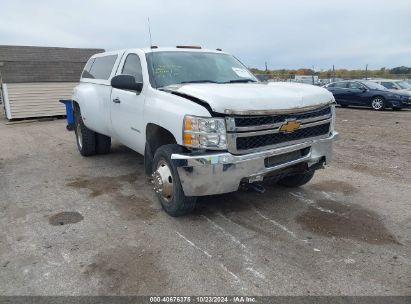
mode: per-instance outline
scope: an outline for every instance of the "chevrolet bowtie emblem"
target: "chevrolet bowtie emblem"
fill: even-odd
[[[299,122],[295,120],[290,120],[292,121],[288,121],[280,126],[279,131],[279,132],[284,133],[291,133],[300,128],[301,122]]]

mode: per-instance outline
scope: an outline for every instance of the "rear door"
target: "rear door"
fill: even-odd
[[[80,104],[83,104],[81,110],[84,122],[88,128],[103,134],[110,136],[112,136],[112,132],[110,119],[111,87],[110,82],[111,78],[116,73],[114,72],[120,61],[121,53],[117,52],[105,52],[107,53],[98,54],[89,60],[82,74],[80,84],[84,100],[80,100]]]
[[[114,135],[117,139],[127,146],[140,153],[144,153],[144,146],[145,140],[143,114],[144,109],[146,86],[144,85],[141,93],[113,88],[111,95],[111,121]],[[137,82],[145,82],[149,81],[143,78],[142,70],[143,54],[139,54],[135,52],[130,51],[125,53],[121,61],[118,69],[116,75],[125,74],[134,76]]]
[[[327,87],[328,90],[333,93],[335,99],[338,104],[347,104],[346,96],[347,92],[347,82],[337,82],[333,83],[328,86]]]

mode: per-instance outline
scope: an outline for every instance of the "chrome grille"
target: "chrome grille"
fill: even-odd
[[[326,106],[314,110],[292,114],[253,116],[232,116],[226,117],[228,150],[234,154],[241,154],[289,145],[309,139],[313,139],[327,137],[330,131],[332,116],[332,111],[330,106]],[[301,124],[298,129],[289,133],[280,132],[280,127],[288,121],[295,121]]]
[[[318,117],[319,116],[327,115],[331,114],[331,107],[327,107],[313,111],[296,114],[288,114],[273,116],[262,116],[240,117],[234,117],[236,127],[262,126],[269,126],[278,123],[282,123],[288,119],[294,119],[298,120]]]

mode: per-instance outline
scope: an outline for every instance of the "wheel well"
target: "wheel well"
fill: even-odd
[[[376,98],[378,97],[384,100],[385,102],[385,98],[383,96],[379,95],[376,95],[372,97],[371,100],[371,101]]]
[[[151,176],[152,172],[152,166],[154,155],[157,149],[161,146],[168,144],[177,144],[176,140],[172,133],[165,129],[155,124],[149,123],[146,128],[146,146],[144,156],[144,160],[145,172],[147,176]]]
[[[177,142],[175,138],[171,132],[162,127],[155,124],[149,123],[146,128],[146,140],[147,146],[149,150],[147,151],[149,155],[146,155],[152,159],[156,151],[160,146],[168,144],[176,144]]]
[[[80,108],[79,104],[74,100],[72,100],[73,105],[73,109],[74,113],[78,112],[78,111]]]

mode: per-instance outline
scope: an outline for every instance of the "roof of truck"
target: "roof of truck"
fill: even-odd
[[[187,47],[180,46],[182,47],[176,46],[178,47],[158,47],[152,48],[148,47],[139,49],[146,53],[154,52],[167,51],[176,51],[199,52],[204,52],[221,53],[225,53],[221,51],[223,50],[211,49],[206,49],[199,47],[193,47],[185,46]]]
[[[109,51],[102,53],[96,54],[92,57],[98,57],[108,55],[117,54],[122,53],[128,51],[141,51],[145,53],[162,52],[202,52],[221,53],[226,54],[226,53],[219,49],[207,49],[195,47],[146,47],[142,48],[132,48],[124,49]]]

